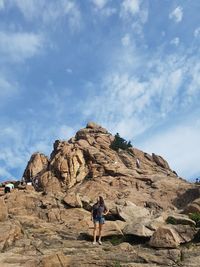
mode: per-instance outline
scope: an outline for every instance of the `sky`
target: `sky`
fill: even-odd
[[[86,126],[87,122],[93,121],[108,129],[113,134],[119,132],[122,137],[131,141],[133,146],[149,153],[153,152],[164,157],[169,163],[170,167],[185,179],[190,180],[200,176],[200,103],[200,0],[55,0],[0,0],[0,180],[21,178],[27,163],[33,153],[38,151],[50,156],[55,139],[67,140],[75,134],[77,130]]]

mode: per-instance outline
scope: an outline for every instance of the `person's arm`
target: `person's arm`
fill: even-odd
[[[107,215],[109,213],[109,209],[105,206],[104,213],[102,214]]]

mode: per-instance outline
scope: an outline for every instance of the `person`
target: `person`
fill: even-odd
[[[5,186],[4,192],[6,193],[11,192],[12,189],[14,189],[14,184],[11,183],[7,183]]]
[[[99,196],[96,203],[93,205],[91,215],[91,220],[92,220],[94,224],[93,239],[93,244],[96,244],[97,226],[97,222],[99,225],[99,231],[98,242],[101,246],[102,243],[101,240],[103,224],[105,223],[105,218],[103,217],[109,213],[109,211],[106,206],[104,200],[102,196]]]
[[[140,168],[140,161],[137,157],[136,162],[137,169],[138,168]]]

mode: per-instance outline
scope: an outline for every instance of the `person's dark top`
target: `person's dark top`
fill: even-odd
[[[95,203],[92,208],[92,213],[93,219],[97,218],[98,217],[103,217],[104,212],[108,211],[107,210],[106,206],[104,205],[100,205],[99,203]]]

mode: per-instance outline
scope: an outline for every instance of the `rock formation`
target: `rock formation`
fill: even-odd
[[[17,187],[10,193],[0,196],[0,252],[0,267],[20,266],[25,267],[36,267],[119,266],[128,267],[132,266],[141,267],[171,266],[198,267],[200,259],[198,246],[194,244],[190,247],[181,247],[180,244],[187,243],[193,240],[199,236],[199,230],[195,222],[188,216],[192,212],[199,212],[199,188],[178,177],[176,173],[170,169],[169,164],[160,156],[154,154],[150,155],[134,147],[116,151],[110,148],[114,138],[107,130],[94,123],[88,123],[86,128],[79,130],[74,137],[67,141],[55,141],[50,158],[40,153],[33,154],[24,172],[24,178],[26,182],[32,181],[33,186]],[[110,211],[106,218],[103,234],[103,245],[94,246],[91,241],[93,229],[90,213],[93,204],[99,195],[103,196]]]
[[[138,205],[145,205],[154,209],[159,202],[159,208],[164,209],[174,206],[177,198],[177,191],[181,194],[185,192],[190,186],[187,182],[181,179],[177,179],[177,175],[171,170],[167,162],[160,156],[154,154],[150,155],[136,148],[132,147],[126,150],[119,149],[117,152],[110,148],[112,142],[114,138],[107,130],[94,123],[88,123],[86,128],[79,130],[74,137],[68,141],[55,141],[53,150],[49,159],[45,156],[39,153],[33,155],[30,160],[25,170],[24,175],[26,181],[38,179],[40,188],[46,192],[66,192],[79,193],[80,197],[87,196],[94,200],[99,194],[104,196],[108,201],[112,200],[123,199],[129,200]],[[140,166],[137,165],[137,159],[140,162]]]

